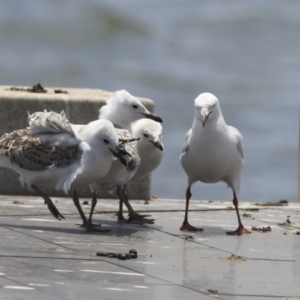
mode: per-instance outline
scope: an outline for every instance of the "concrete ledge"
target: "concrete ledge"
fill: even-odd
[[[47,93],[34,93],[26,91],[10,91],[11,86],[0,86],[0,135],[28,126],[27,112],[43,111],[45,109],[60,112],[64,110],[70,122],[77,124],[85,124],[98,118],[99,108],[104,105],[106,100],[111,96],[112,92],[103,90],[87,89],[51,88],[46,88]],[[18,174],[10,170],[0,167],[0,194],[15,195],[36,195],[25,186],[23,189],[18,179]],[[128,197],[132,199],[150,199],[151,195],[151,180],[149,176],[128,186],[127,191]],[[145,105],[150,112],[154,112],[154,103],[152,100],[138,97],[141,102]],[[49,196],[65,196],[64,192],[59,192],[54,189],[46,188],[42,188]],[[91,194],[89,188],[83,188],[79,191],[81,197],[90,197]],[[116,197],[116,195],[112,195],[105,191],[99,195],[102,198],[107,198]],[[55,93],[55,89],[63,90],[68,93]]]

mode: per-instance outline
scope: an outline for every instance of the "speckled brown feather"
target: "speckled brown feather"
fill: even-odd
[[[74,132],[69,121],[66,117],[65,112],[63,111],[59,114],[55,112],[51,111],[44,110],[44,112],[36,112],[32,114],[28,114],[28,120],[30,133],[36,134],[47,133],[66,133],[70,135],[71,136],[75,136]]]
[[[20,129],[8,134],[9,133],[4,134],[0,139],[0,153],[4,153],[10,160],[11,164],[18,164],[21,168],[36,171],[44,170],[52,166],[59,167],[66,167],[73,163],[78,157],[82,151],[79,146],[79,141],[77,144],[69,145],[63,140],[58,140],[54,143],[42,141],[40,136],[31,134],[28,129]]]
[[[127,155],[124,158],[126,159],[127,165],[127,169],[128,167],[131,171],[132,170],[139,166],[140,160],[137,148],[137,142],[135,141],[132,142],[123,144],[123,148],[133,157],[131,157]],[[128,140],[133,139],[133,136],[126,130],[117,130],[117,133],[119,140]]]

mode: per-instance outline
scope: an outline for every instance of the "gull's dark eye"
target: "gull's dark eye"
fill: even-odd
[[[133,108],[136,109],[139,107],[136,105],[132,105]]]
[[[214,109],[215,105],[215,103],[213,106]]]
[[[147,138],[149,137],[149,135],[144,133],[143,136]]]
[[[103,139],[103,140],[105,144],[109,144],[109,141],[107,139]]]

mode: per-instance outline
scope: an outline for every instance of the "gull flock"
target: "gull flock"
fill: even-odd
[[[93,224],[92,219],[94,209],[97,204],[97,195],[100,190],[116,190],[120,203],[117,215],[119,222],[134,222],[142,224],[153,224],[155,219],[150,219],[148,215],[142,215],[135,211],[126,195],[126,189],[127,185],[146,176],[158,167],[163,157],[164,146],[162,139],[162,119],[149,111],[137,98],[124,90],[120,90],[113,93],[104,106],[99,109],[99,119],[86,124],[73,124],[68,121],[64,112],[58,113],[51,111],[36,112],[28,115],[28,127],[4,134],[0,139],[0,166],[11,169],[18,173],[21,184],[25,184],[43,198],[49,210],[54,217],[60,220],[64,218],[52,201],[50,197],[43,192],[43,187],[52,187],[70,194],[83,222],[81,226],[89,230],[108,231],[98,228],[99,224]],[[188,220],[188,211],[192,185],[196,182],[211,183],[224,182],[233,190],[233,204],[237,213],[238,225],[237,230],[226,233],[238,235],[252,233],[242,225],[239,212],[237,195],[239,191],[241,172],[243,163],[242,134],[235,128],[226,124],[221,111],[218,99],[211,93],[202,93],[194,100],[195,114],[191,129],[187,132],[180,160],[183,169],[187,176],[187,183],[185,213],[184,219],[180,230],[203,230],[191,225]],[[92,200],[91,210],[87,219],[81,207],[78,196],[78,189],[84,185],[89,186],[91,190]],[[123,204],[128,208],[128,219],[123,216]]]

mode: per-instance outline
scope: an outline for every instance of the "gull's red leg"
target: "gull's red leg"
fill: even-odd
[[[235,192],[232,193],[234,193],[233,204],[234,204],[237,215],[238,221],[239,226],[238,227],[235,231],[228,231],[227,234],[232,235],[236,235],[249,234],[252,232],[243,227],[241,220],[238,207],[238,200]]]
[[[197,228],[189,224],[188,219],[188,212],[189,202],[192,195],[190,190],[190,186],[189,185],[186,191],[186,202],[185,215],[184,220],[181,227],[180,226],[180,230],[196,231],[200,230],[200,231],[204,229],[200,228]]]

